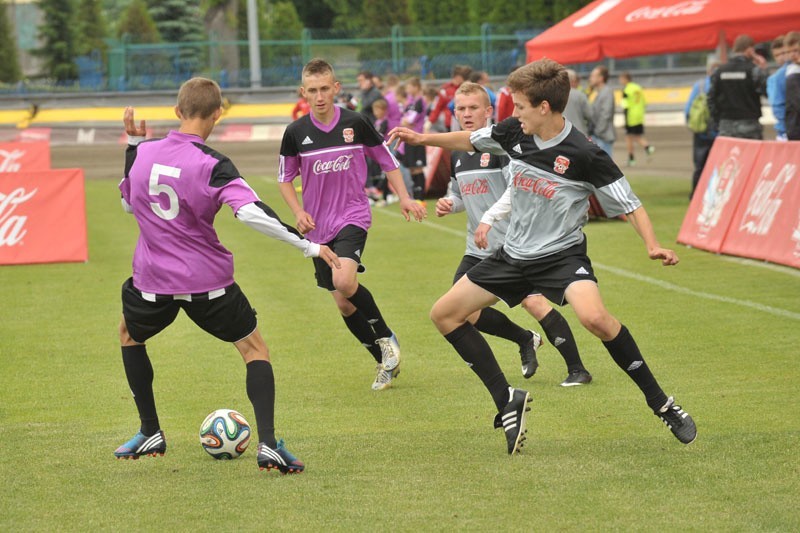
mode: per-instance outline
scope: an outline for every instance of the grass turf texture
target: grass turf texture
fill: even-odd
[[[797,452],[800,403],[797,398],[800,282],[797,271],[763,268],[675,245],[683,262],[669,269],[647,259],[642,243],[628,224],[614,221],[588,224],[589,247],[608,308],[630,328],[661,385],[693,415],[700,433],[694,445],[682,446],[647,408],[639,391],[614,364],[600,342],[580,327],[570,308],[563,308],[594,381],[590,386],[566,389],[557,386],[567,373],[558,352],[548,343],[540,351],[541,368],[529,382],[521,378],[516,345],[489,338],[512,385],[528,388],[533,395],[528,441],[521,456],[507,457],[502,432],[492,430],[492,402],[480,383],[427,319],[430,306],[447,288],[464,248],[464,216],[434,217],[422,224],[404,222],[392,207],[376,212],[365,255],[368,271],[359,279],[372,291],[403,346],[402,372],[392,390],[373,393],[373,360],[344,327],[329,296],[315,287],[312,264],[295,250],[242,226],[225,206],[218,219],[219,235],[237,259],[236,278],[258,312],[277,374],[277,432],[308,469],[299,477],[258,472],[254,445],[237,461],[214,461],[197,441],[200,422],[215,408],[234,408],[255,422],[244,387],[245,368],[234,348],[205,334],[181,314],[173,326],[147,344],[155,370],[155,392],[169,449],[164,457],[117,462],[111,452],[135,433],[139,423],[123,372],[116,331],[120,311],[119,286],[128,275],[137,231],[134,219],[120,211],[115,181],[86,182],[90,251],[89,263],[3,267],[0,313],[0,476],[4,489],[0,504],[0,527],[5,530],[215,530],[232,525],[237,529],[544,530],[800,530],[796,501],[800,486]],[[650,178],[631,181],[646,205],[664,245],[672,246],[686,208],[685,182]],[[291,223],[272,179],[250,179],[260,196]],[[526,313],[499,306],[519,323],[539,328]]]

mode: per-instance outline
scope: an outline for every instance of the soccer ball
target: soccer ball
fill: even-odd
[[[229,409],[218,409],[208,415],[201,425],[199,435],[201,445],[206,452],[216,459],[233,459],[244,453],[249,444],[251,432],[250,426],[243,416],[237,411]]]

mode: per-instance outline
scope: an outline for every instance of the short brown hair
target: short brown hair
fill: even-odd
[[[796,31],[790,31],[785,35],[784,43],[786,47],[790,47],[796,45],[800,42],[800,32]]]
[[[336,79],[334,70],[331,64],[324,60],[319,58],[316,58],[309,61],[304,67],[302,73],[302,78],[312,75],[318,75],[331,74],[334,80]]]
[[[455,93],[456,96],[460,94],[468,95],[475,94],[483,94],[482,99],[485,106],[491,105],[489,96],[487,92],[483,86],[479,84],[474,82],[469,81],[461,84]]]
[[[755,43],[754,39],[748,35],[743,34],[736,37],[734,41],[732,49],[733,53],[741,53],[745,52],[748,48],[753,47]]]
[[[773,40],[771,44],[771,49],[773,50],[778,49],[783,47],[784,45],[785,36],[784,35],[780,35]]]
[[[552,60],[544,58],[523,66],[509,75],[508,85],[512,92],[519,92],[525,94],[532,106],[537,106],[543,101],[548,101],[551,110],[555,112],[563,112],[568,100],[570,89],[569,79],[565,68],[560,64]]]
[[[195,77],[188,80],[182,84],[179,90],[177,100],[177,106],[180,113],[183,118],[188,119],[200,118],[205,119],[211,116],[222,107],[222,99],[220,87],[214,80],[200,77]]]

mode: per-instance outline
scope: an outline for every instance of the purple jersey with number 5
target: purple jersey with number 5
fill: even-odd
[[[165,138],[145,141],[135,146],[129,145],[126,154],[125,177],[119,185],[123,200],[130,205],[139,226],[140,234],[133,258],[133,283],[138,290],[160,294],[181,294],[205,292],[225,287],[233,283],[233,256],[220,242],[213,225],[216,214],[224,204],[229,205],[235,214],[241,206],[260,200],[228,158],[205,145],[201,137],[171,130]]]

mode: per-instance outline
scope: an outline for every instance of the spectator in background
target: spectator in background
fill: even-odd
[[[785,122],[787,139],[793,141],[800,140],[800,32],[790,32],[787,37],[786,44],[788,53],[790,54],[791,62],[787,67],[786,72],[786,109]]]
[[[375,116],[371,107],[375,101],[383,96],[378,88],[374,85],[372,73],[366,70],[360,72],[357,77],[357,82],[361,92],[359,97],[358,108],[362,114],[364,114],[372,124],[375,120]]]
[[[403,106],[405,98],[398,98],[397,91],[400,86],[400,80],[397,75],[391,74],[387,76],[385,86],[383,92],[383,96],[387,103],[387,113],[386,117],[388,132],[400,125],[403,112]]]
[[[586,94],[578,88],[580,80],[576,71],[572,69],[566,69],[570,83],[570,91],[568,100],[563,115],[575,128],[587,135],[590,130],[589,126],[591,122],[591,109]]]
[[[367,194],[372,205],[385,206],[387,197],[389,193],[388,183],[385,174],[378,163],[371,158],[367,158],[368,179],[367,182]],[[386,119],[388,108],[388,103],[384,98],[380,98],[373,102],[372,108],[375,116],[375,120],[373,124],[377,132],[386,140],[388,131],[388,124]]]
[[[420,79],[415,76],[406,81],[405,85],[407,94],[406,109],[401,121],[401,125],[419,133],[423,132],[428,107],[422,94],[422,87]],[[409,169],[413,186],[413,199],[420,203],[424,201],[425,189],[425,179],[424,168],[427,163],[425,146],[406,145],[404,149],[403,165]]]
[[[705,132],[693,132],[693,158],[694,168],[690,198],[692,197],[696,188],[717,133],[717,129],[712,119],[708,121],[708,126]],[[685,116],[688,124],[689,113],[693,103],[700,94],[708,95],[710,84],[710,78],[713,73],[720,65],[720,62],[710,62],[707,68],[707,73],[705,77],[695,82],[692,88],[688,99],[685,106]]]
[[[792,55],[789,51],[788,43],[797,32],[790,32],[786,35],[777,37],[772,44],[772,53],[778,68],[773,74],[768,77],[766,86],[768,99],[775,119],[776,140],[781,141],[787,140],[785,124],[786,100],[786,71],[788,66],[792,61]]]
[[[712,76],[708,98],[709,108],[712,120],[718,124],[720,136],[755,139],[761,140],[763,136],[763,129],[759,121],[761,114],[761,97],[766,95],[766,59],[755,52],[754,41],[749,35],[740,35],[734,41],[731,58],[728,62],[720,66]]]
[[[511,116],[514,110],[514,104],[512,99],[510,89],[506,86],[502,86],[497,93],[497,100],[495,108],[495,122],[498,123]],[[509,74],[515,71],[518,67],[514,67],[509,73]]]
[[[616,133],[614,127],[614,112],[615,106],[613,90],[607,85],[609,73],[607,67],[601,65],[594,68],[590,74],[589,83],[595,94],[591,107],[591,126],[590,135],[593,141],[611,157],[613,149],[613,144],[616,139]]]
[[[443,84],[440,89],[438,98],[434,107],[429,116],[429,122],[434,126],[437,122],[441,114],[444,118],[444,125],[445,131],[450,131],[452,120],[452,114],[447,106],[454,97],[455,92],[462,83],[468,79],[472,71],[471,67],[463,65],[457,65],[453,67],[451,80]]]
[[[299,87],[297,91],[298,98],[296,103],[292,111],[292,120],[296,120],[301,117],[308,114],[310,111],[310,106],[305,98],[302,94],[302,91]]]
[[[623,87],[621,103],[624,113],[625,120],[626,142],[628,153],[628,166],[635,166],[634,143],[638,144],[644,148],[645,153],[649,156],[655,151],[654,147],[649,144],[644,136],[644,123],[646,107],[646,102],[642,87],[638,84],[632,81],[632,75],[628,72],[623,72],[619,77],[619,81]]]

